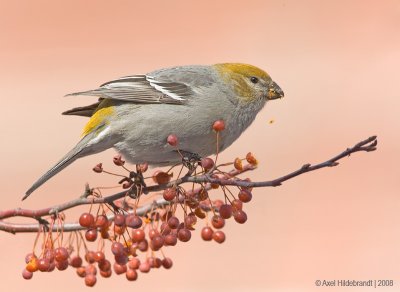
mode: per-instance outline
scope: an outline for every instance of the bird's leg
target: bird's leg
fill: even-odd
[[[184,176],[186,177],[192,175],[193,171],[194,172],[198,165],[201,161],[202,157],[199,154],[186,151],[182,150],[179,150],[179,154],[180,152],[182,156],[182,163],[187,169],[188,167],[188,173]]]
[[[142,171],[140,169],[139,165],[136,165],[136,172],[132,171],[131,172],[130,171],[129,178],[133,180],[134,184],[144,186],[142,187],[146,187],[146,183],[145,183]]]

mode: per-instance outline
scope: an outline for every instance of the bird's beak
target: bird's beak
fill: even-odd
[[[268,100],[272,100],[285,97],[284,96],[284,93],[282,89],[274,82],[272,81],[269,87],[267,94],[267,98]]]

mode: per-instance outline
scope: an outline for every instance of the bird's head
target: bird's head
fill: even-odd
[[[223,63],[214,65],[224,81],[232,86],[239,99],[244,102],[251,102],[263,98],[267,100],[271,100],[284,97],[284,94],[282,90],[271,78],[266,72],[252,65],[237,63]]]

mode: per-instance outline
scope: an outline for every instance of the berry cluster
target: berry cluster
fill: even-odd
[[[119,182],[126,191],[126,197],[110,204],[99,204],[96,212],[92,211],[94,205],[91,205],[90,210],[82,214],[79,219],[80,231],[71,232],[67,241],[63,240],[63,231],[62,227],[53,235],[53,226],[57,221],[61,227],[64,221],[62,214],[51,218],[50,228],[44,225],[41,231],[44,239],[40,253],[31,253],[26,256],[26,266],[22,274],[25,279],[31,279],[35,271],[49,272],[55,269],[64,270],[70,266],[76,269],[77,275],[84,278],[86,286],[95,286],[99,273],[101,277],[109,278],[113,272],[118,275],[124,274],[127,280],[132,281],[137,280],[139,272],[147,273],[154,269],[162,267],[169,270],[173,264],[171,259],[165,256],[165,247],[171,247],[190,240],[200,220],[206,222],[201,231],[201,238],[206,241],[224,242],[226,237],[222,229],[225,225],[225,221],[233,217],[236,222],[242,224],[247,221],[247,215],[243,210],[243,203],[251,202],[252,196],[251,189],[242,187],[230,187],[218,184],[215,180],[222,179],[240,180],[236,177],[245,170],[244,161],[254,168],[258,160],[249,152],[244,159],[237,158],[232,162],[217,166],[212,158],[204,158],[199,161],[190,160],[180,166],[179,175],[186,166],[192,175],[208,175],[214,179],[212,183],[200,183],[196,189],[194,182],[189,190],[173,182],[173,168],[167,171],[156,170],[151,177],[143,177],[148,168],[146,164],[136,165],[136,172],[130,171],[124,166],[125,162],[120,155],[113,158],[114,164],[128,171],[129,175],[125,175]],[[146,198],[144,190],[149,180],[160,186],[165,186],[158,200],[148,204],[149,208],[143,209],[140,201]],[[176,148],[179,140],[175,135],[169,135],[166,142]],[[210,199],[210,191],[219,189],[224,199]],[[213,127],[217,134],[225,128],[223,121],[216,121]],[[115,174],[104,170],[101,163],[92,168],[97,173]],[[220,167],[234,165],[234,171],[224,172]],[[92,189],[90,196],[100,196],[98,189]],[[88,246],[97,241],[97,248],[92,250]],[[36,246],[40,235],[40,231],[34,245]],[[106,249],[106,243],[110,244],[109,250]],[[83,259],[80,255],[83,249]]]

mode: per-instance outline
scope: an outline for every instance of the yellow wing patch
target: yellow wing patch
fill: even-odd
[[[115,111],[114,109],[114,105],[113,101],[109,99],[106,99],[101,102],[99,106],[88,122],[85,126],[83,130],[82,136],[84,136],[90,133],[103,124],[105,125],[109,123],[109,122],[108,118],[113,115]]]

